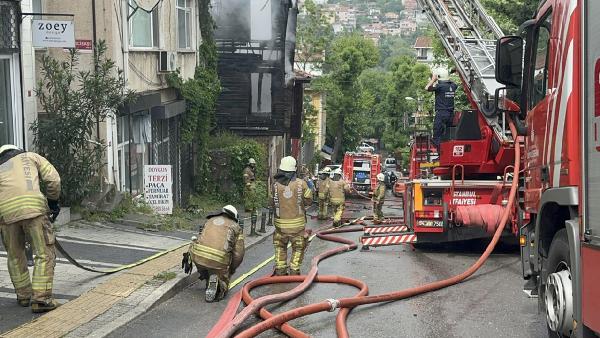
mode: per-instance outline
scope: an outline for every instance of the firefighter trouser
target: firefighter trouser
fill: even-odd
[[[44,302],[52,298],[52,292],[55,261],[56,256],[54,243],[55,239],[49,220],[46,216],[39,216],[34,218],[13,223],[6,225],[0,225],[0,232],[2,236],[3,243],[7,251],[7,262],[9,274],[17,295],[17,299],[31,299],[35,302]],[[31,281],[30,279],[25,252],[25,240],[26,236],[30,239],[34,254],[35,254],[33,276]]]
[[[436,112],[434,119],[432,143],[439,149],[439,145],[441,141],[441,137],[442,137],[446,129],[452,125],[453,113],[452,111],[440,110]]]
[[[332,203],[332,208],[334,212],[333,222],[333,226],[334,224],[336,226],[341,224],[341,220],[345,207],[345,203]]]
[[[294,234],[285,234],[276,228],[273,237],[273,241],[275,252],[275,269],[279,271],[285,270],[288,268],[287,255],[287,249],[288,243],[291,243],[292,252],[289,266],[291,270],[299,271],[304,257],[306,246],[306,238],[304,229]]]
[[[383,221],[384,217],[382,210],[383,202],[383,201],[379,202],[374,202],[373,205],[373,220],[376,221]]]
[[[328,213],[328,205],[327,198],[319,198],[318,201],[319,208],[318,219],[327,219]]]

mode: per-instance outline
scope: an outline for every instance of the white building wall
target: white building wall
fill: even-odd
[[[20,127],[15,130],[21,130],[25,135],[25,144],[21,144],[23,139],[22,134],[18,137],[18,144],[28,150],[33,150],[33,135],[30,129],[31,124],[37,119],[37,103],[35,93],[36,80],[35,79],[35,52],[32,43],[31,22],[32,16],[24,16],[21,27],[21,61],[22,75],[21,82],[23,101],[23,118],[24,122]],[[21,0],[21,9],[23,13],[32,13],[32,0]]]

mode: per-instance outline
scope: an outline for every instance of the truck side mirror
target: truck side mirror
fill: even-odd
[[[495,77],[498,82],[512,88],[520,88],[523,74],[523,46],[524,42],[522,37],[516,36],[507,36],[502,38],[498,39],[496,46],[496,58]]]

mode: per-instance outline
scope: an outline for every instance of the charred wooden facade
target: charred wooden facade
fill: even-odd
[[[302,84],[294,79],[292,66],[294,55],[297,5],[292,0],[218,0],[213,3],[213,15],[217,26],[215,34],[219,56],[219,64],[218,68],[222,89],[218,102],[217,114],[217,124],[219,128],[229,130],[247,136],[270,136],[287,135],[293,138],[301,136],[302,103]]]

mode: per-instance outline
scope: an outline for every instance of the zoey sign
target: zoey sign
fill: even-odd
[[[73,21],[38,20],[32,20],[32,27],[33,47],[50,47],[75,48],[74,29]]]
[[[173,204],[172,184],[171,165],[144,165],[144,193],[146,201],[155,212],[159,214],[172,214]]]

